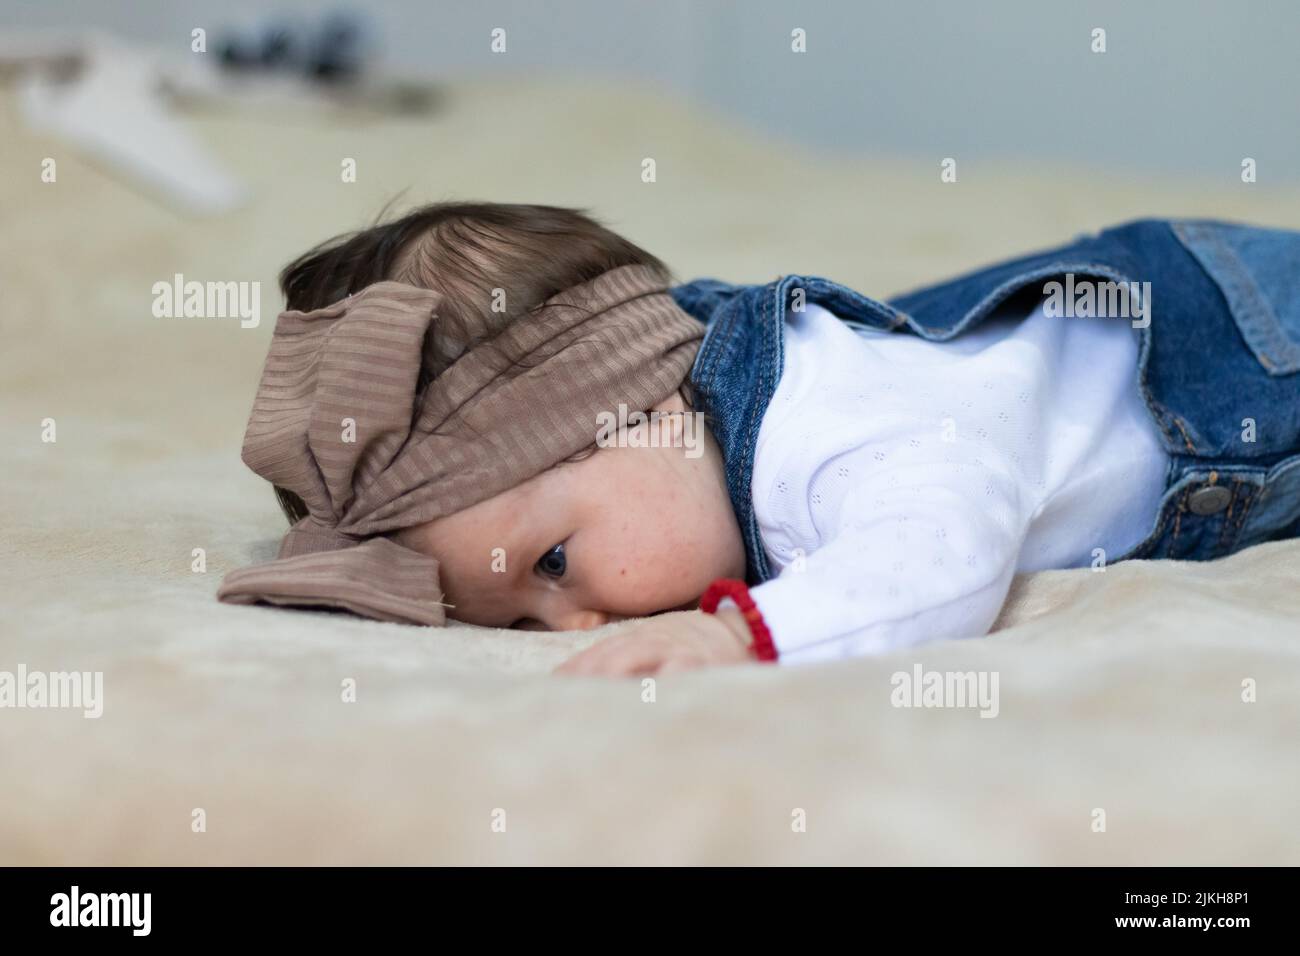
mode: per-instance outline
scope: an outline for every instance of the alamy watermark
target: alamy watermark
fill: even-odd
[[[918,662],[911,671],[897,671],[891,677],[892,690],[890,696],[891,705],[897,708],[970,708],[980,710],[980,718],[993,718],[999,714],[999,671],[925,671]]]
[[[25,665],[20,663],[16,672],[0,671],[0,708],[41,708],[82,709],[84,718],[97,719],[103,714],[103,672],[58,672],[28,671]]]
[[[699,458],[703,453],[702,437],[704,426],[704,416],[702,412],[652,411],[648,413],[641,411],[629,412],[626,403],[619,403],[617,412],[603,411],[596,415],[597,433],[595,442],[598,447],[683,447],[687,458]],[[661,423],[678,418],[682,423],[679,436],[673,428],[666,440],[661,432]],[[647,424],[651,427],[643,431],[638,427]]]
[[[1150,325],[1151,282],[1129,282],[1102,281],[1086,278],[1076,281],[1074,273],[1065,273],[1065,283],[1055,280],[1044,283],[1044,313],[1050,317],[1090,317],[1131,319],[1133,328],[1146,328]]]
[[[185,280],[183,274],[176,273],[171,282],[161,281],[154,283],[151,290],[153,295],[152,314],[158,318],[240,318],[241,328],[256,328],[260,323],[261,281],[198,282]]]
[[[98,893],[82,892],[79,886],[74,884],[67,893],[57,893],[50,897],[51,910],[49,920],[52,927],[119,927],[130,928],[134,936],[148,936],[151,931],[151,892],[115,893]]]

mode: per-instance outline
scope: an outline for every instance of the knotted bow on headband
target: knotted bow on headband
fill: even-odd
[[[477,316],[460,341],[437,322],[441,293],[395,281],[380,281],[332,305],[309,312],[287,311],[279,315],[245,436],[241,459],[260,476],[299,495],[310,513],[286,532],[275,561],[229,572],[217,593],[221,602],[337,607],[374,619],[439,626],[446,623],[437,560],[382,535],[456,512],[510,489],[590,446],[596,438],[598,413],[618,408],[650,409],[679,388],[691,369],[705,327],[678,307],[653,269],[635,264],[618,267],[549,299],[544,306],[520,317]],[[416,389],[422,362],[436,375],[420,395]]]

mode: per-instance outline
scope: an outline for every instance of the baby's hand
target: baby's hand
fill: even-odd
[[[692,611],[675,612],[659,615],[626,625],[618,632],[568,659],[553,672],[557,674],[589,676],[617,676],[658,675],[710,666],[742,663],[754,660],[749,648],[749,632],[743,617],[736,608],[726,607],[714,614]]]

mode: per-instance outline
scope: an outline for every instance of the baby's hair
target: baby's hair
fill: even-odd
[[[464,329],[478,325],[470,317],[487,316],[498,330],[558,294],[620,266],[635,264],[652,267],[670,285],[674,279],[670,269],[657,257],[606,228],[581,209],[541,205],[443,201],[422,206],[401,217],[326,240],[287,265],[278,277],[288,310],[309,311],[327,306],[378,281],[394,280],[441,292],[443,299],[437,320],[439,330],[465,342]],[[299,495],[275,485],[275,494],[290,525],[310,513]],[[421,391],[438,372],[424,364],[416,388]],[[500,294],[504,292],[505,312],[495,314],[491,309]],[[595,444],[571,458],[578,461],[594,452]],[[689,383],[683,382],[684,398],[690,403]]]

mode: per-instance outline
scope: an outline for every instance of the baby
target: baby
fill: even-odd
[[[795,663],[878,653],[926,641],[982,636],[992,628],[1016,572],[1106,565],[1127,558],[1211,559],[1300,529],[1300,234],[1213,222],[1138,221],[882,303],[820,277],[786,276],[766,285],[737,286],[706,278],[674,287],[664,263],[576,210],[528,205],[442,202],[311,250],[281,274],[289,311],[280,317],[245,443],[244,461],[272,482],[292,528],[276,562],[231,573],[219,593],[222,601],[344,608],[379,619],[441,623],[443,605],[461,622],[522,629],[579,630],[637,617],[558,668],[568,674],[643,675],[755,660]]]

